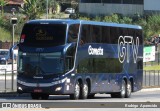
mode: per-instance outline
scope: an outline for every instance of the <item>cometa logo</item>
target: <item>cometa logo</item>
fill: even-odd
[[[90,45],[89,44],[88,50],[88,54],[91,55],[103,55],[103,48],[99,47],[100,48],[94,48]]]

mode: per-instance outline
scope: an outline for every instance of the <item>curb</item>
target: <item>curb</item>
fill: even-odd
[[[29,97],[31,95],[27,93],[21,94],[16,93],[18,92],[2,92],[1,94],[0,92],[0,96],[1,98],[6,97]]]
[[[144,89],[140,90],[140,92],[145,92],[148,91],[146,92],[151,91],[160,91],[160,88],[142,88]]]

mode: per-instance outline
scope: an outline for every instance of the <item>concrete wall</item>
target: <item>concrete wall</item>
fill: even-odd
[[[144,10],[146,11],[147,10],[154,11],[158,11],[159,10],[160,12],[160,0],[144,0]]]
[[[109,15],[113,13],[119,13],[125,15],[132,15],[137,13],[141,15],[143,14],[143,7],[144,9],[143,5],[139,5],[125,4],[111,4],[95,3],[80,3],[79,6],[79,11],[80,13],[84,13],[90,15]]]
[[[146,14],[150,14],[159,13],[160,15],[160,0],[143,0],[145,1],[144,4],[144,13]]]

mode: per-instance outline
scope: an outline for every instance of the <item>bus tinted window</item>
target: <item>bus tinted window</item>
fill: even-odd
[[[91,39],[92,41],[90,34],[91,34],[90,31],[90,25],[82,25],[81,34],[81,38],[80,42],[84,43],[83,44],[87,43],[91,43]]]
[[[101,43],[101,26],[93,25],[91,26],[92,30],[91,31],[92,43]]]
[[[79,26],[79,24],[72,24],[74,25],[70,25],[69,28],[68,34],[68,38],[67,42],[69,43],[73,42],[77,42],[78,38]]]
[[[65,44],[66,29],[66,25],[62,24],[26,24],[23,29],[20,42],[25,45],[30,46],[34,46],[38,47],[38,46],[42,47],[53,46],[61,45]],[[22,40],[23,39],[25,40]]]
[[[110,43],[110,28],[108,27],[102,26],[102,41],[100,42],[105,43]]]
[[[110,34],[111,44],[117,44],[118,43],[118,39],[120,35],[119,32],[119,28],[117,27],[111,27],[110,30]]]
[[[121,73],[122,71],[123,65],[119,62],[118,58],[89,58],[85,59],[79,63],[78,68],[78,73]]]

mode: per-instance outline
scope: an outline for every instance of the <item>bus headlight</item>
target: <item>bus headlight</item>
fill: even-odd
[[[1,58],[1,60],[6,60],[6,58]]]
[[[22,88],[21,87],[17,87],[19,88],[17,89],[22,91]]]
[[[62,88],[63,87],[58,87],[54,90],[56,91],[60,91]]]

